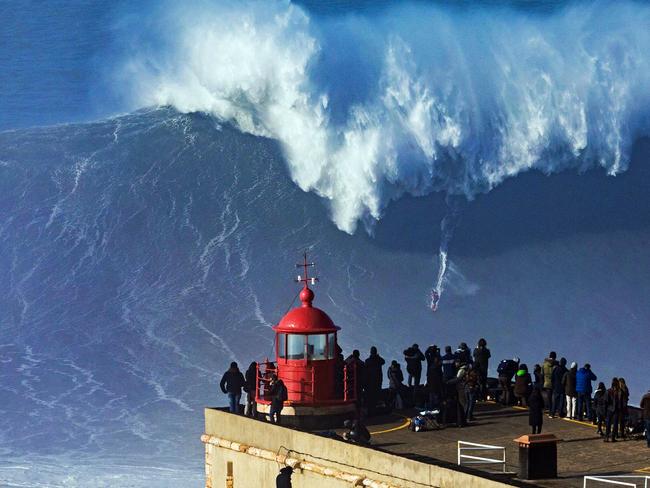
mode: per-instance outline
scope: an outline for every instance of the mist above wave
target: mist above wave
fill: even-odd
[[[573,167],[582,170],[599,165],[612,175],[627,169],[629,148],[636,137],[648,134],[650,79],[650,7],[629,2],[578,4],[544,15],[501,7],[464,9],[422,4],[394,6],[371,15],[310,16],[300,8],[285,1],[251,2],[198,3],[162,9],[142,32],[155,31],[161,43],[131,54],[125,69],[137,105],[171,105],[181,112],[201,111],[235,123],[242,131],[277,139],[282,145],[293,180],[305,191],[313,191],[330,201],[333,220],[339,228],[352,234],[361,220],[369,229],[389,202],[406,193],[420,196],[436,190],[470,198],[521,172],[532,168],[549,173]]]

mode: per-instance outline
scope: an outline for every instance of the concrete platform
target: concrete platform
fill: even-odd
[[[405,419],[415,414],[411,411],[397,412],[388,416],[368,420],[368,427],[373,435],[372,443],[375,448],[433,464],[449,465],[457,463],[457,440],[501,446],[506,448],[507,470],[516,473],[518,469],[518,446],[513,440],[521,435],[530,433],[527,410],[516,407],[505,407],[492,403],[478,403],[476,411],[476,420],[463,428],[449,427],[442,430],[415,433],[409,430]],[[644,441],[629,440],[605,444],[592,424],[562,419],[551,419],[544,417],[543,433],[551,433],[563,440],[558,445],[558,479],[527,481],[532,486],[554,487],[583,487],[583,475],[650,475],[650,451]],[[514,475],[510,475],[511,480],[516,482]]]

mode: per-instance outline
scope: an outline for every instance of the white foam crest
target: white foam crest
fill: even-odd
[[[468,9],[422,4],[400,4],[366,18],[311,18],[297,6],[278,0],[183,5],[182,12],[172,7],[165,22],[158,23],[168,32],[170,51],[135,54],[128,64],[138,105],[172,105],[182,112],[203,111],[237,124],[243,131],[275,138],[281,142],[292,178],[304,191],[314,191],[331,202],[332,217],[339,228],[352,234],[361,220],[367,225],[380,218],[387,204],[406,192],[418,196],[437,190],[470,198],[521,172],[535,169],[550,173],[573,167],[580,170],[599,165],[612,175],[626,169],[631,145],[636,137],[648,134],[650,79],[650,6],[630,2],[579,4],[543,14],[506,9]]]

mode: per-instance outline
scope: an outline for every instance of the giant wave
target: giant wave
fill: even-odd
[[[286,1],[251,1],[169,6],[158,13],[151,29],[138,28],[135,37],[155,33],[161,41],[148,49],[132,52],[123,70],[136,105],[171,105],[183,112],[201,111],[235,123],[243,131],[280,140],[293,179],[304,191],[314,191],[331,203],[331,215],[338,228],[352,234],[361,220],[369,230],[391,201],[406,193],[419,196],[438,190],[471,198],[508,178],[533,168],[549,174],[572,167],[580,171],[601,165],[611,176],[627,169],[631,145],[636,137],[648,134],[650,79],[650,7],[631,2],[580,3],[537,14],[505,7],[457,7],[423,4],[391,6],[369,15],[316,16]]]

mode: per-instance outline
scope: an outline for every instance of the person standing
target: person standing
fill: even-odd
[[[414,386],[414,396],[415,394],[415,390],[419,387],[421,378],[422,368],[422,362],[426,359],[419,348],[418,344],[413,344],[412,346],[403,351],[407,367],[408,379],[407,383],[409,387]]]
[[[629,390],[627,386],[624,378],[619,378],[619,385],[621,396],[621,409],[619,417],[620,427],[619,434],[623,439],[627,438],[627,432],[626,427],[629,414],[628,408],[629,396]]]
[[[466,426],[466,417],[465,415],[467,407],[465,392],[465,378],[468,368],[466,364],[461,364],[458,360],[456,364],[457,372],[456,377],[451,380],[447,383],[451,388],[450,390],[451,394],[455,400],[456,412],[456,426],[461,428]]]
[[[487,347],[487,343],[485,339],[481,338],[473,352],[475,370],[479,378],[479,397],[484,400],[487,396],[487,383],[489,360],[491,356],[491,352]]]
[[[567,409],[567,416],[571,419],[576,419],[576,405],[577,397],[576,386],[577,364],[576,362],[572,362],[570,368],[563,377],[562,383],[564,387],[566,397]]]
[[[442,362],[443,378],[445,382],[447,382],[455,377],[457,372],[456,370],[455,359],[453,353],[452,355],[451,346],[447,345],[445,348],[445,354],[441,357]]]
[[[578,395],[577,407],[578,415],[578,420],[583,421],[583,411],[586,415],[586,418],[591,421],[592,420],[591,398],[592,390],[592,386],[591,382],[597,380],[596,375],[591,370],[590,364],[586,363],[583,367],[578,370],[576,377],[576,391]]]
[[[429,395],[428,409],[432,410],[440,406],[443,395],[443,381],[442,364],[440,356],[436,355],[433,359],[427,370],[427,387]]]
[[[529,424],[532,428],[532,434],[541,434],[543,422],[544,400],[539,388],[534,388],[528,400],[529,406]]]
[[[246,393],[246,403],[244,412],[245,416],[256,417],[256,401],[257,379],[257,363],[253,361],[250,364],[245,374],[245,385],[244,390]]]
[[[542,392],[544,380],[542,368],[539,364],[535,364],[534,366],[533,373],[533,386],[535,387],[539,387]]]
[[[465,406],[465,417],[467,422],[475,420],[473,414],[474,408],[480,388],[479,376],[472,364],[467,365],[467,369],[464,380]]]
[[[650,448],[650,390],[641,398],[640,406],[642,411],[642,415],[645,425],[645,431],[646,435],[647,447]]]
[[[379,355],[375,346],[372,346],[370,350],[370,355],[365,361],[366,383],[366,405],[369,417],[370,416],[374,415],[376,406],[381,394],[383,378],[383,373],[382,368],[386,361]]]
[[[440,357],[440,350],[437,345],[431,345],[425,350],[424,354],[427,364],[427,370],[429,369],[434,362],[435,359]]]
[[[404,408],[402,395],[405,387],[403,383],[404,377],[400,364],[395,360],[393,360],[387,371],[387,374],[389,382],[389,389],[395,401],[395,408],[400,409]]]
[[[274,374],[271,379],[270,388],[271,404],[269,417],[271,422],[279,425],[281,422],[281,413],[284,403],[288,398],[288,392],[286,387],[281,379],[278,379],[277,375]]]
[[[516,399],[519,406],[526,407],[528,398],[531,392],[532,384],[531,376],[528,371],[528,368],[526,364],[521,364],[516,374],[515,380],[514,393]]]
[[[229,409],[230,413],[238,414],[239,412],[240,401],[243,388],[245,384],[245,379],[236,362],[232,362],[229,369],[224,374],[220,383],[220,387],[223,393],[228,395],[229,403]]]
[[[606,423],[607,411],[607,391],[603,382],[600,382],[596,391],[594,395],[594,402],[596,421],[599,436],[604,436],[603,427]]]
[[[621,413],[621,396],[618,378],[613,378],[610,389],[607,392],[607,414],[606,431],[604,441],[607,442],[611,441],[616,443],[620,411]]]
[[[556,417],[557,415],[562,416],[564,415],[565,401],[565,390],[562,381],[564,376],[567,372],[566,364],[567,362],[566,358],[561,358],[559,364],[554,367],[552,373],[552,401],[549,414],[550,419]]]
[[[351,374],[354,379],[352,382],[353,384],[353,389],[358,410],[359,409],[362,401],[362,395],[365,388],[366,375],[365,374],[365,363],[360,358],[360,350],[355,349],[349,357],[345,359],[345,363],[348,373],[348,379]]]
[[[555,351],[551,351],[549,354],[549,357],[544,360],[542,368],[543,380],[543,388],[542,393],[544,396],[546,406],[551,407],[552,391],[552,374],[554,367],[558,364],[556,360],[557,355]]]
[[[501,403],[507,406],[511,404],[512,387],[511,386],[512,379],[519,367],[519,358],[515,357],[514,359],[508,360],[505,359],[500,362],[497,369],[499,384],[502,393],[501,398]]]

